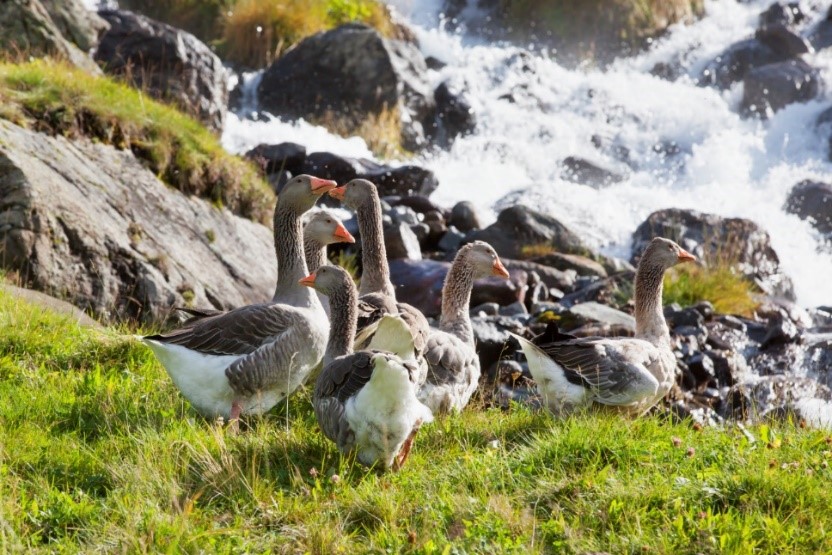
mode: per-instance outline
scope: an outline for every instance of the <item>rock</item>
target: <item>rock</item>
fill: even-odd
[[[650,241],[657,236],[674,238],[681,246],[694,254],[706,265],[713,260],[727,259],[734,262],[735,267],[744,275],[753,280],[766,294],[783,296],[790,300],[795,299],[791,279],[782,272],[777,254],[772,247],[769,234],[753,221],[741,218],[725,218],[715,215],[680,209],[665,209],[653,213],[638,227],[633,236],[633,263],[637,262],[639,256]]]
[[[574,289],[577,278],[577,274],[572,270],[561,271],[551,267],[542,265],[534,262],[515,260],[503,258],[503,262],[509,270],[521,270],[536,273],[540,279],[547,287],[559,290],[565,290],[570,291]]]
[[[427,130],[434,143],[448,147],[456,137],[469,134],[476,128],[476,117],[465,89],[464,84],[451,80],[445,80],[434,90],[435,118],[433,123]]]
[[[453,227],[449,227],[447,232],[440,239],[437,246],[441,251],[449,253],[455,253],[460,247],[465,236]]]
[[[797,413],[798,418],[803,418],[817,424],[829,425],[829,407],[825,407],[825,419],[815,411],[806,411],[821,400],[826,406],[832,398],[832,391],[827,387],[811,379],[795,376],[776,375],[763,377],[748,383],[744,383],[734,386],[728,394],[730,417],[756,420],[770,416],[781,418]]]
[[[449,224],[457,228],[460,232],[465,233],[482,228],[480,218],[473,203],[469,201],[459,201],[452,209],[450,217]]]
[[[593,302],[586,302],[574,305],[563,314],[562,313],[560,322],[563,326],[565,331],[577,328],[586,324],[601,324],[602,327],[611,327],[619,326],[629,331],[631,335],[635,333],[635,320],[633,316],[599,303]]]
[[[39,291],[23,288],[8,284],[0,281],[0,291],[7,295],[20,299],[29,304],[39,306],[48,311],[66,316],[80,327],[97,328],[103,327],[99,323],[77,307],[67,302],[45,294]]]
[[[100,75],[101,71],[89,56],[74,44],[65,38],[45,7],[39,0],[4,0],[0,12],[0,51],[11,53],[18,52],[35,57],[50,56],[65,60],[78,67],[95,75]]]
[[[480,360],[482,369],[491,368],[502,356],[511,355],[514,351],[509,346],[510,332],[520,335],[524,334],[525,328],[520,322],[512,318],[503,316],[490,317],[475,317],[471,319],[477,350]]]
[[[418,260],[396,259],[390,261],[391,280],[395,287],[398,300],[412,305],[421,311],[428,317],[438,317],[441,312],[441,292],[445,277],[450,267],[450,263],[426,259]],[[488,302],[495,302],[502,306],[511,304],[523,298],[526,286],[526,276],[513,272],[511,280],[499,278],[486,278],[475,282],[471,298],[471,307]]]
[[[802,21],[805,17],[798,2],[794,2],[786,3],[777,1],[760,14],[760,27],[768,27],[774,25],[780,25],[789,26]]]
[[[793,187],[786,201],[785,210],[790,213],[794,214],[805,220],[810,220],[815,228],[822,233],[827,234],[832,233],[832,185],[825,183],[809,180],[804,180]]]
[[[388,211],[386,213],[390,218],[394,224],[403,223],[412,226],[420,223],[419,217],[413,209],[403,205],[400,205],[393,207]]]
[[[194,116],[211,129],[221,131],[224,123],[228,98],[228,75],[219,58],[203,43],[191,34],[168,25],[128,11],[118,10],[103,10],[98,13],[110,24],[110,29],[102,36],[94,58],[103,64],[106,72],[126,78],[136,87],[158,98],[175,103],[184,111]]]
[[[357,177],[360,166],[356,159],[344,157],[328,152],[314,152],[307,155],[301,167],[301,173],[312,175],[322,178],[334,180],[340,184],[343,184]]]
[[[593,301],[612,306],[620,306],[624,301],[632,296],[633,286],[635,275],[635,271],[626,271],[606,278],[597,280],[581,288],[574,287],[573,291],[563,297],[560,301],[564,306],[572,306],[576,304]]]
[[[582,254],[586,252],[586,248],[578,236],[558,220],[550,216],[533,210],[523,205],[514,205],[501,211],[495,223],[483,229],[474,231],[466,237],[466,242],[481,240],[487,242],[493,246],[500,256],[508,258],[521,258],[523,246],[551,246],[557,251],[561,252]]]
[[[528,311],[523,303],[519,301],[511,304],[500,308],[498,313],[503,316],[512,317],[524,316],[528,315]]]
[[[307,152],[305,146],[295,143],[289,142],[285,142],[274,145],[261,143],[247,152],[244,157],[251,159],[260,166],[267,175],[287,171],[294,175],[299,175],[303,173],[303,165],[306,159]]]
[[[744,79],[743,96],[741,103],[741,110],[746,115],[755,114],[763,118],[795,102],[807,102],[815,98],[820,90],[821,82],[819,72],[804,61],[798,59],[768,65],[751,70]]]
[[[281,116],[292,118],[304,118],[312,121],[325,119],[333,114],[343,117],[348,127],[357,127],[365,118],[381,115],[385,110],[398,109],[402,111],[402,125],[411,129],[403,129],[403,136],[414,137],[414,142],[424,141],[422,122],[433,114],[434,102],[426,77],[427,69],[423,55],[413,44],[383,38],[377,31],[363,24],[349,23],[329,31],[318,33],[303,40],[277,59],[265,72],[258,88],[258,96],[262,109]],[[425,145],[411,144],[407,148]]]
[[[559,253],[550,253],[545,255],[533,258],[532,261],[541,264],[555,268],[562,271],[573,270],[580,276],[590,276],[607,277],[608,273],[602,265],[590,258],[578,255]]]
[[[794,323],[781,315],[778,315],[769,321],[769,323],[765,338],[764,338],[760,347],[764,349],[772,345],[779,345],[789,343],[798,342],[801,337],[800,331]]]
[[[708,64],[700,77],[699,82],[702,85],[716,86],[721,89],[726,89],[736,82],[743,80],[752,69],[783,61],[789,58],[783,53],[775,50],[756,39],[747,39],[732,45]]]
[[[818,23],[818,24],[807,37],[810,43],[817,52],[832,46],[832,18],[828,17],[826,19]]]
[[[688,368],[695,380],[695,389],[702,390],[709,387],[718,387],[714,363],[712,359],[706,354],[699,352],[690,357],[687,362]]]
[[[699,311],[694,308],[688,308],[682,309],[675,305],[669,305],[664,307],[664,314],[669,327],[672,330],[679,327],[686,326],[697,328],[702,328],[704,325],[704,317]]]
[[[73,43],[82,51],[87,53],[97,46],[100,37],[109,27],[108,23],[94,12],[89,10],[81,0],[39,0],[47,11],[55,24],[65,38]]]
[[[595,188],[602,188],[623,181],[626,176],[621,173],[611,169],[603,167],[593,162],[577,157],[570,156],[564,159],[562,163],[564,167],[562,174],[562,178]]]
[[[401,259],[420,260],[422,259],[419,241],[415,234],[410,228],[408,224],[402,223],[398,223],[384,228],[384,238],[388,259]]]
[[[499,304],[492,302],[487,302],[476,306],[469,311],[471,317],[482,316],[497,316],[499,312],[500,308]]]
[[[393,196],[385,196],[384,200],[393,207],[400,206],[405,206],[420,214],[425,214],[431,212],[441,212],[444,210],[434,203],[426,196],[417,194],[405,196],[391,195]]]
[[[803,54],[814,52],[814,49],[808,41],[787,28],[783,25],[771,25],[757,30],[755,34],[755,38],[785,58],[794,58]]]
[[[129,152],[83,140],[72,142],[62,137],[48,137],[0,120],[0,214],[0,247],[4,269],[18,274],[25,285],[46,293],[55,294],[104,320],[130,319],[156,323],[164,319],[173,305],[196,306],[223,309],[270,299],[275,281],[274,255],[271,232],[266,227],[235,216],[203,199],[186,196],[164,185]]]

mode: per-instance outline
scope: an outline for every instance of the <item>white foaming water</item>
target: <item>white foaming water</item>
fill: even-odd
[[[696,78],[711,59],[731,44],[753,35],[759,13],[771,2],[763,0],[741,3],[731,0],[707,1],[705,17],[693,25],[676,27],[646,53],[616,62],[605,70],[564,68],[544,53],[529,52],[513,46],[488,44],[444,31],[438,11],[441,0],[395,0],[390,2],[415,28],[423,52],[448,64],[428,75],[437,84],[450,77],[465,81],[479,123],[475,134],[458,139],[450,150],[417,156],[409,161],[432,169],[441,183],[434,200],[447,205],[463,199],[473,200],[490,220],[498,209],[510,203],[522,203],[556,216],[604,252],[628,258],[632,232],[653,210],[676,207],[752,219],[768,230],[786,271],[794,280],[799,302],[807,307],[832,303],[832,255],[818,252],[819,238],[809,225],[781,209],[791,186],[804,179],[832,180],[826,142],[813,127],[814,118],[829,105],[829,98],[787,107],[765,122],[741,119],[736,113],[742,94],[741,83],[724,92],[696,86]],[[343,139],[304,122],[254,121],[230,115],[223,137],[224,146],[239,153],[261,142],[294,141],[305,145],[309,151],[327,150],[341,155],[370,157],[365,144],[359,138]],[[628,176],[621,182],[599,190],[563,179],[560,161],[571,155],[623,170]],[[680,63],[688,73],[673,83],[648,74],[656,62]],[[832,53],[812,55],[809,63],[820,68],[826,83],[832,83]],[[628,151],[630,169],[611,155],[615,149]],[[820,17],[820,6],[809,3],[814,18]]]

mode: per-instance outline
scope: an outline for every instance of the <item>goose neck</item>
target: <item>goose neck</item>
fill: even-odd
[[[395,291],[390,280],[390,275],[383,235],[382,215],[380,199],[374,194],[370,201],[360,206],[357,211],[359,230],[361,236],[362,260],[362,274],[359,291],[360,295],[371,293],[382,293],[395,298]]]
[[[350,286],[342,291],[336,292],[329,297],[330,307],[330,327],[329,338],[323,362],[324,366],[338,357],[353,354],[353,343],[357,327],[357,291],[351,283]]]
[[[669,329],[663,313],[662,300],[664,268],[660,266],[642,261],[637,270],[635,288],[635,303],[636,337],[647,340],[655,344],[670,345]]]

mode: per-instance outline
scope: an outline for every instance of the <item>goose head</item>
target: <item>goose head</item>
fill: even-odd
[[[327,180],[304,174],[295,177],[289,180],[284,187],[278,197],[278,206],[291,209],[297,213],[302,213],[312,208],[320,197],[337,186],[335,181]]]
[[[308,219],[304,227],[304,234],[305,238],[310,239],[323,246],[335,243],[355,243],[355,239],[344,226],[340,220],[330,212],[322,210],[311,214]]]
[[[474,274],[474,278],[478,279],[491,276],[495,276],[508,279],[510,276],[508,271],[501,261],[493,247],[484,241],[474,241],[463,246],[460,250],[457,256],[462,256],[467,264],[472,268]]]
[[[330,196],[339,200],[348,208],[355,211],[368,204],[374,201],[378,194],[376,186],[371,182],[365,179],[354,179],[344,185],[333,189],[329,191]]]
[[[344,269],[337,266],[323,266],[313,273],[303,278],[299,282],[300,284],[314,289],[320,293],[331,297],[339,292],[344,291],[351,287],[355,287],[351,277]]]
[[[640,265],[644,264],[653,267],[660,267],[663,271],[681,263],[697,261],[696,257],[671,240],[664,238],[658,237],[653,239],[643,253],[641,259]]]

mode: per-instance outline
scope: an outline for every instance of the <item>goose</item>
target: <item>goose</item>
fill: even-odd
[[[422,424],[432,421],[432,412],[416,397],[418,366],[412,361],[413,339],[409,330],[400,317],[388,314],[381,318],[376,338],[398,336],[396,352],[376,351],[377,344],[371,344],[372,349],[354,352],[353,344],[357,323],[357,290],[349,274],[338,266],[324,266],[300,281],[303,284],[329,296],[332,309],[332,318],[323,368],[316,382],[313,395],[313,406],[321,430],[344,454],[355,453],[358,461],[367,466],[380,465],[384,468],[400,468],[407,459],[415,436]]]
[[[462,410],[468,403],[478,384],[481,372],[479,358],[476,352],[473,331],[469,314],[470,297],[475,280],[492,275],[506,278],[510,275],[493,248],[483,241],[474,241],[463,246],[457,253],[445,280],[442,291],[442,307],[439,329],[430,328],[425,353],[428,369],[426,381],[418,393],[418,398],[436,414]]]
[[[278,199],[274,219],[277,257],[280,270],[278,289],[281,298],[292,299],[292,304],[277,302],[248,305],[215,315],[195,318],[174,331],[142,337],[165,368],[174,383],[197,411],[209,418],[223,417],[235,421],[242,414],[262,414],[294,391],[321,360],[324,353],[329,326],[326,316],[314,292],[297,282],[308,273],[302,253],[303,236],[300,217],[313,206],[319,197],[335,186],[334,182],[302,174],[289,181]]]
[[[669,330],[663,314],[662,303],[663,276],[666,270],[677,264],[697,259],[673,241],[663,238],[654,238],[643,253],[637,269],[635,281],[635,307],[636,333],[634,338],[577,337],[559,331],[554,323],[550,323],[545,332],[531,341],[515,335],[527,359],[530,371],[546,406],[555,414],[567,415],[579,409],[595,405],[605,406],[625,414],[636,416],[644,413],[665,396],[674,382],[676,359],[672,350]]]
[[[311,213],[306,220],[303,233],[304,241],[304,254],[308,271],[315,272],[318,268],[329,264],[327,256],[327,245],[340,242],[355,243],[355,239],[344,226],[340,219],[328,210],[320,210]],[[319,300],[328,318],[330,314],[329,300],[326,295],[317,293]]]
[[[430,327],[424,315],[412,305],[397,302],[394,288],[390,278],[390,274],[383,234],[381,203],[376,186],[370,181],[363,179],[354,179],[344,185],[330,190],[329,195],[341,201],[348,208],[356,213],[362,244],[362,273],[359,289],[359,332],[356,337],[356,348],[364,347],[376,331],[375,326],[383,314],[399,314],[409,328],[414,339],[415,355],[421,362],[422,374],[419,382],[423,384],[427,371],[427,366],[422,359]]]

